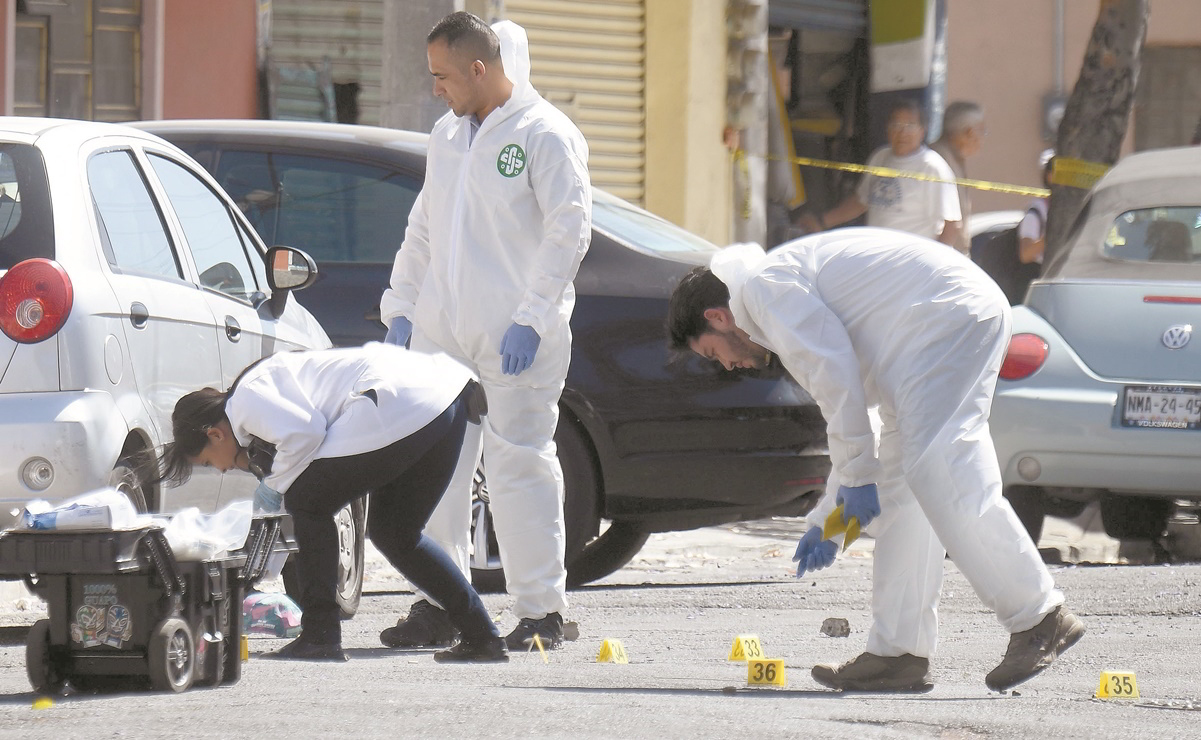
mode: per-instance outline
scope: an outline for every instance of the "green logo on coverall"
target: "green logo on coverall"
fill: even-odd
[[[497,168],[500,174],[509,178],[516,177],[524,170],[526,162],[526,156],[524,151],[518,144],[509,144],[502,149],[497,160]]]

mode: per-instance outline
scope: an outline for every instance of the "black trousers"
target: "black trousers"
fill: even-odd
[[[474,588],[444,551],[421,533],[451,479],[458,460],[468,416],[467,390],[439,416],[414,434],[378,450],[345,457],[314,460],[288,489],[283,500],[293,519],[301,584],[302,629],[306,640],[328,643],[341,641],[340,611],[336,603],[338,540],[334,516],[346,504],[370,492],[368,535],[377,548],[410,583],[436,600],[445,609],[451,622],[466,638],[499,634]]]

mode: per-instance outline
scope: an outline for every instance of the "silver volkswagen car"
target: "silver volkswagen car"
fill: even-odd
[[[991,426],[1009,499],[1037,542],[1044,515],[1074,516],[1089,502],[1098,499],[1106,532],[1115,538],[1152,540],[1166,557],[1161,535],[1178,502],[1201,502],[1201,340],[1193,335],[1201,328],[1201,147],[1145,151],[1123,159],[1095,185],[1069,237],[1069,245],[1029,289],[1024,305],[1013,307],[1013,335],[993,406]]]
[[[0,450],[0,528],[6,527],[29,499],[57,501],[111,484],[123,490],[141,511],[173,511],[193,505],[210,512],[235,499],[249,498],[255,482],[249,475],[200,470],[185,487],[160,490],[137,479],[137,463],[171,436],[170,414],[178,397],[202,386],[227,387],[246,364],[279,350],[330,347],[329,337],[289,292],[313,282],[316,267],[305,253],[284,247],[268,250],[231,200],[199,165],[172,144],[139,130],[110,124],[37,118],[0,118]]]

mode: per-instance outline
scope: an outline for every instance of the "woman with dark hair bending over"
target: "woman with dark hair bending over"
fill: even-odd
[[[343,661],[339,609],[335,600],[338,545],[334,516],[344,505],[371,492],[369,534],[376,547],[412,585],[437,599],[462,637],[454,647],[435,653],[436,661],[508,661],[506,645],[475,590],[441,549],[421,533],[456,467],[467,422],[478,423],[483,409],[482,391],[470,372],[446,356],[422,354],[391,345],[371,343],[363,347],[275,354],[246,368],[226,393],[209,387],[184,395],[176,404],[172,418],[174,441],[165,446],[160,460],[160,479],[177,485],[185,482],[196,464],[225,471],[236,468],[254,473],[260,482],[255,501],[280,496],[293,519],[301,578],[302,634],[291,643],[263,657]]]

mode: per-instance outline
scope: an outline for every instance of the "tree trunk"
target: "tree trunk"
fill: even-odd
[[[1079,78],[1068,101],[1057,135],[1056,156],[1111,165],[1117,160],[1128,127],[1138,75],[1149,10],[1149,0],[1101,0],[1098,18],[1089,41]],[[1087,194],[1086,190],[1052,183],[1047,227],[1045,264],[1052,264],[1065,246],[1065,240],[1081,209]]]

